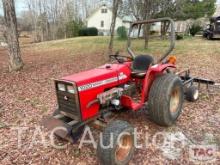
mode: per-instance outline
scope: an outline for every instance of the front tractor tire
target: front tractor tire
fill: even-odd
[[[129,163],[133,156],[135,148],[134,145],[134,129],[128,122],[124,121],[117,120],[112,122],[106,127],[98,144],[97,150],[97,154],[101,165],[125,165]]]
[[[164,75],[157,77],[155,81],[153,82],[149,95],[149,114],[152,120],[156,123],[162,126],[170,126],[174,124],[180,115],[182,111],[183,102],[184,100],[184,94],[183,85],[179,77],[173,74],[164,74]]]

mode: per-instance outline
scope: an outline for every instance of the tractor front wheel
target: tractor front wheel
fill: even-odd
[[[156,123],[162,126],[169,126],[173,125],[180,115],[182,111],[182,107],[184,99],[184,96],[183,85],[179,77],[175,75],[171,74],[165,74],[163,75],[158,77],[153,83],[150,91],[149,98],[149,113],[152,120]]]
[[[107,126],[102,135],[98,144],[97,152],[101,165],[124,165],[128,164],[132,157],[134,153],[135,148],[134,145],[134,129],[130,124],[125,121],[116,120],[118,121],[114,121]]]

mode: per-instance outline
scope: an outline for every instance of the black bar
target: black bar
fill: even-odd
[[[215,82],[211,80],[198,78],[194,78],[194,82],[205,84],[211,85],[215,85]]]
[[[165,17],[165,18],[154,19],[141,21],[133,22],[130,27],[128,38],[127,48],[128,52],[132,57],[133,58],[135,58],[135,54],[134,53],[131,49],[131,33],[133,29],[134,26],[136,25],[151,24],[157,22],[162,22],[169,21],[171,25],[171,31],[170,42],[170,46],[169,48],[162,56],[157,62],[158,63],[162,62],[173,50],[175,47],[175,39],[176,41],[175,34],[175,25],[174,21],[170,18],[169,17]]]
[[[194,82],[194,78],[192,78],[188,80],[184,80],[183,86],[184,85],[186,85],[190,83]]]
[[[185,77],[187,76],[180,76],[183,81],[184,79],[184,85],[186,82],[186,84],[192,81],[198,83],[210,85],[215,85],[215,82],[211,80],[199,78],[194,78],[189,76]]]

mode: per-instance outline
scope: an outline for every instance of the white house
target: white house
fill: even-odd
[[[86,20],[87,24],[87,27],[96,27],[98,29],[99,33],[103,33],[103,35],[109,35],[110,33],[110,29],[112,20],[112,16],[113,14],[111,9],[105,5],[103,5],[92,13]],[[130,27],[130,23],[126,20],[122,18],[118,17],[117,16],[116,23],[115,29],[116,29],[121,26],[126,26],[124,27],[128,28]]]
[[[217,4],[216,9],[216,13],[215,11],[214,17],[220,16],[220,4]]]
[[[86,19],[87,27],[95,27],[98,29],[99,33],[99,34],[108,35],[110,34],[110,29],[112,20],[112,16],[113,14],[111,8],[110,8],[105,5],[103,5],[97,9]],[[175,26],[176,32],[178,32],[183,33],[187,31],[191,22],[192,21],[189,20],[185,21],[179,21],[175,22]],[[117,28],[121,26],[125,26],[128,30],[130,26],[130,24],[129,22],[133,20],[128,16],[123,18],[118,17],[117,16],[115,29],[117,30]],[[161,23],[155,23],[154,26],[151,27],[151,30],[156,31],[160,33]],[[217,5],[217,8],[215,13],[214,16],[219,16],[220,14],[220,5]],[[135,30],[133,36],[137,36],[134,34],[137,33]]]

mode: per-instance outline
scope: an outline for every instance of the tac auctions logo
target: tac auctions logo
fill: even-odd
[[[216,161],[217,155],[217,146],[215,145],[191,145],[189,148],[189,156],[191,161],[198,162],[212,162]]]

